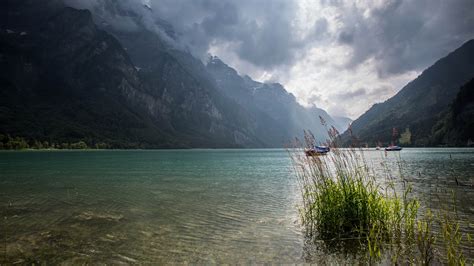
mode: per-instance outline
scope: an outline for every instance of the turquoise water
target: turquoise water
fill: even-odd
[[[0,261],[25,263],[30,262],[73,263],[96,262],[117,263],[168,262],[223,263],[227,262],[244,263],[325,261],[329,258],[339,260],[338,254],[328,254],[306,244],[298,220],[297,206],[299,202],[299,194],[288,153],[284,150],[265,149],[261,150],[166,150],[96,151],[28,151],[0,152],[0,198],[2,218],[0,245]],[[388,160],[395,162],[398,154],[404,162],[406,173],[413,181],[416,193],[433,209],[450,199],[449,191],[456,191],[460,217],[468,223],[474,221],[474,189],[468,185],[474,184],[474,149],[405,149],[400,153],[388,154]],[[385,153],[367,150],[366,156],[376,167]],[[465,186],[456,186],[454,176]],[[471,248],[466,246],[468,257],[473,255]]]

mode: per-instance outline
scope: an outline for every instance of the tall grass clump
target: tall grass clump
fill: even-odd
[[[377,181],[377,176],[370,169],[361,151],[353,149],[339,149],[331,142],[331,152],[323,156],[308,156],[300,149],[293,150],[291,157],[294,164],[302,194],[303,203],[300,209],[300,215],[308,236],[315,237],[321,240],[349,239],[366,241],[371,252],[379,253],[379,240],[392,240],[394,235],[409,234],[414,226],[419,204],[417,200],[409,199],[410,188],[404,183],[405,189],[404,193],[398,195],[395,189],[396,184],[393,180],[382,185]],[[314,137],[307,133],[305,137],[304,147],[312,147],[315,143]]]
[[[385,255],[385,259],[390,259],[393,264],[418,264],[427,265],[435,262],[443,262],[453,265],[465,263],[460,244],[466,237],[460,233],[458,220],[440,212],[436,217],[428,208],[425,213],[420,213],[420,203],[413,194],[411,185],[403,175],[401,159],[390,164],[383,160],[377,171],[375,166],[366,161],[363,149],[337,148],[337,131],[332,128],[329,132],[331,139],[324,144],[330,146],[331,150],[327,155],[307,156],[303,150],[317,144],[313,135],[305,131],[304,142],[296,143],[294,148],[289,150],[301,192],[302,203],[299,209],[301,221],[307,237],[317,242],[323,242],[331,246],[349,247],[365,251],[370,262],[381,259],[384,250],[388,251]],[[434,247],[437,239],[446,247],[441,255]],[[442,231],[432,232],[433,224],[438,224]],[[468,234],[467,239],[471,241]]]

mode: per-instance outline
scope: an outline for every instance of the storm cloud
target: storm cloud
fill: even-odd
[[[415,1],[393,0],[344,1],[340,0],[191,0],[66,0],[72,5],[102,12],[102,16],[115,26],[133,30],[133,22],[116,13],[103,10],[103,2],[113,2],[134,12],[153,30],[160,31],[156,21],[165,21],[171,24],[177,36],[174,41],[203,60],[211,53],[218,56],[240,72],[260,81],[270,80],[280,82],[304,104],[321,106],[336,115],[344,115],[355,118],[376,102],[383,101],[394,94],[424,69],[474,36],[474,0],[419,0]],[[356,98],[360,104],[355,106],[351,101]]]
[[[294,20],[298,16],[299,8],[294,2],[283,0],[261,1],[243,0],[239,1],[223,0],[199,0],[195,1],[181,0],[159,0],[150,2],[152,8],[157,10],[157,15],[173,24],[192,49],[199,54],[206,54],[212,46],[224,45],[231,48],[238,57],[258,67],[268,70],[283,65],[293,64],[304,49],[308,45],[317,37],[326,33],[327,23],[323,18],[313,21],[313,26],[309,31],[302,33],[297,31],[294,24]]]
[[[430,64],[436,59],[441,57],[474,36],[474,0],[456,0],[452,1],[430,0],[405,1],[401,0],[392,0],[390,1],[382,1],[378,5],[334,4],[341,12],[340,21],[342,25],[338,41],[342,44],[349,45],[352,49],[352,54],[348,66],[356,67],[370,58],[375,58],[377,65],[377,69],[381,77],[403,73],[410,70],[417,70]]]

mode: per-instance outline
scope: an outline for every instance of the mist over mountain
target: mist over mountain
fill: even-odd
[[[331,125],[337,125],[327,113],[317,108],[307,109],[298,104],[294,96],[288,93],[281,85],[256,82],[248,77],[241,77],[230,67],[219,60],[221,69],[209,63],[205,65],[179,43],[179,37],[167,22],[154,18],[151,22],[144,14],[149,7],[142,5],[139,13],[120,1],[104,1],[90,7],[88,11],[69,7],[60,1],[52,1],[45,4],[35,1],[3,1],[0,48],[1,60],[2,108],[0,112],[0,133],[54,143],[84,141],[91,145],[103,143],[110,147],[140,147],[144,148],[163,147],[282,147],[295,137],[302,135],[304,129],[312,130],[322,142],[327,138],[326,129],[320,124],[319,115]],[[232,73],[228,78],[221,75],[227,71]]]
[[[164,72],[162,68],[163,60],[174,58],[187,73],[174,76],[172,80],[180,80],[180,78],[189,74],[204,84],[205,88],[214,92],[213,96],[218,102],[231,100],[225,105],[225,109],[236,103],[243,110],[239,111],[241,116],[240,121],[249,121],[249,123],[239,128],[246,128],[256,136],[260,142],[269,147],[282,147],[297,136],[302,136],[304,130],[311,130],[323,142],[327,137],[327,128],[321,125],[319,115],[327,120],[329,126],[335,125],[331,117],[323,110],[317,108],[307,109],[298,104],[295,97],[289,93],[279,84],[266,84],[254,81],[249,77],[240,77],[235,70],[216,58],[208,62],[206,66],[180,45],[179,37],[168,23],[160,19],[154,18],[155,28],[143,21],[143,13],[123,10],[128,6],[109,1],[103,1],[104,5],[95,8],[96,12],[96,21],[102,20],[101,25],[118,39],[126,49],[135,65],[140,69],[140,73],[144,80],[151,82],[153,87],[158,88],[170,79],[165,77],[160,80],[159,75]],[[134,31],[111,25],[104,18],[110,17],[113,13],[115,17],[112,21],[125,14],[135,25]],[[189,93],[189,85],[180,88],[167,88],[174,92],[176,96],[182,96]],[[170,121],[182,121],[181,116],[171,117]],[[187,121],[183,125],[190,125],[193,121]],[[172,108],[178,115],[183,113]],[[254,94],[248,94],[251,87]],[[219,74],[225,72],[225,77]],[[185,131],[185,126],[179,130]],[[232,123],[232,116],[228,121]],[[199,107],[204,104],[195,104]],[[163,34],[167,35],[164,39]]]
[[[218,87],[223,94],[234,100],[255,115],[256,122],[260,126],[258,130],[262,135],[266,136],[276,144],[295,136],[302,136],[303,130],[309,130],[317,137],[318,141],[323,142],[327,139],[327,130],[333,126],[340,130],[341,128],[325,111],[317,107],[305,108],[298,103],[294,95],[288,93],[282,85],[277,83],[263,83],[255,81],[247,76],[241,76],[233,69],[216,57],[210,57],[206,67],[216,80]],[[326,126],[322,125],[321,117],[325,121]]]
[[[440,119],[457,121],[457,129],[452,130],[460,132],[461,123],[456,118],[442,118],[446,112],[450,112],[452,117],[459,113],[449,111],[450,105],[459,106],[463,95],[469,95],[466,91],[472,89],[472,84],[468,84],[463,88],[464,93],[460,94],[460,88],[474,77],[474,40],[470,40],[457,49],[435,63],[414,80],[409,83],[393,97],[382,103],[376,104],[351,124],[351,132],[359,144],[367,143],[376,146],[379,142],[387,144],[393,141],[398,142],[402,133],[409,137],[400,142],[405,145],[423,146],[444,145],[459,145],[467,143],[469,138],[462,133],[459,139],[449,140],[450,130],[446,121],[434,128]],[[350,132],[345,132],[343,138],[348,145],[355,139],[351,139]],[[398,133],[398,136],[393,136],[394,127]],[[437,132],[442,128],[444,128],[441,132]]]
[[[339,116],[332,116],[333,119],[336,127],[340,133],[344,133],[349,127],[353,121],[353,120],[347,117]]]

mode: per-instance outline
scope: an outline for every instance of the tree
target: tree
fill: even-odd
[[[88,148],[87,144],[83,141],[81,141],[74,143],[70,144],[70,148],[73,149],[86,149]]]
[[[400,144],[405,145],[410,145],[411,143],[411,134],[412,136],[410,129],[407,127],[404,132],[400,135],[400,139],[399,140]]]

